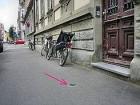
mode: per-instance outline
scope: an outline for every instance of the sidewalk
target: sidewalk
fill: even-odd
[[[56,85],[58,85],[60,93],[64,93],[56,96],[59,97],[57,100],[57,102],[60,98],[60,100],[57,105],[140,105],[140,86],[134,84],[117,78],[115,76],[117,75],[109,76],[111,74],[108,72],[101,73],[99,69],[92,68],[88,68],[76,65],[70,64],[63,66],[65,67],[60,67],[57,60],[52,60],[48,62],[43,56],[42,59],[43,61],[44,59],[46,63],[47,61],[47,66],[46,71],[51,74],[64,79],[67,80],[69,85],[68,86],[64,88],[60,86],[56,82]],[[72,103],[73,101],[73,104],[67,103],[64,104],[62,99],[66,99],[69,103],[71,99]],[[40,56],[38,53],[37,56]],[[49,81],[53,81],[51,80],[49,79]],[[72,87],[71,85],[72,83]]]

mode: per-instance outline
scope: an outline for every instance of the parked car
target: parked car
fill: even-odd
[[[15,41],[15,44],[24,44],[26,42],[24,40],[20,39],[19,39]]]
[[[0,53],[3,52],[3,42],[0,38]]]

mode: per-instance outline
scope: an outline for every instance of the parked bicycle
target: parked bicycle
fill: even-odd
[[[50,46],[47,58],[49,61],[51,57],[54,57],[58,55],[59,61],[59,65],[62,66],[65,64],[68,57],[69,50],[67,49],[71,48],[71,44],[72,46],[71,41],[71,40],[74,35],[73,33],[69,32],[65,32],[61,31],[61,32],[56,42],[56,43],[51,42],[51,46]]]
[[[33,50],[31,51],[35,50],[35,46],[33,41],[29,39],[28,41],[28,45],[29,49]]]
[[[52,40],[53,37],[51,36],[46,36],[45,41],[42,47],[41,52],[41,56],[45,56],[47,59],[47,57],[49,50]]]
[[[51,57],[58,58],[58,52],[56,50],[56,40],[51,40],[50,42],[50,46],[49,46],[47,59],[50,60]]]

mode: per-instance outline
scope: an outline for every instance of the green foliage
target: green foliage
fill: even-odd
[[[14,30],[12,29],[15,28],[11,26],[9,29],[9,35],[13,40],[14,38],[14,33],[13,35]]]
[[[134,0],[135,5],[140,4],[140,0]]]

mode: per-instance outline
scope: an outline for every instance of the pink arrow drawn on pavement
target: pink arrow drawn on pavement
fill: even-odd
[[[58,79],[58,78],[47,73],[44,74],[51,78],[57,81],[58,83],[59,81],[59,84],[63,86],[67,86],[68,84],[68,82],[66,80],[62,79]]]

